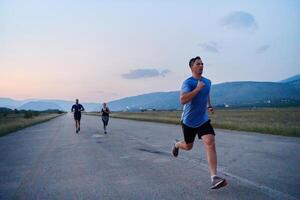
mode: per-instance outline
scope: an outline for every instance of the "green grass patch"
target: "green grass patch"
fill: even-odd
[[[245,131],[287,136],[300,137],[300,106],[295,108],[264,108],[248,109],[244,108],[238,109],[217,109],[214,115],[210,115],[212,123],[215,128],[219,128],[235,130]],[[167,111],[169,112],[161,111],[154,112],[115,112],[110,115],[112,117],[126,119],[157,122],[166,123],[180,124],[181,111]],[[97,113],[90,113],[94,115],[97,115]]]
[[[34,125],[39,123],[44,122],[59,116],[63,114],[59,113],[44,113],[30,112],[27,112],[23,113],[11,113],[0,116],[0,137],[8,134],[15,131]]]

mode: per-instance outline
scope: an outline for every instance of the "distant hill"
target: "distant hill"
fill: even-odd
[[[299,81],[300,79],[300,74],[297,74],[297,75],[290,77],[279,82],[285,83],[295,81]]]
[[[253,82],[249,81],[233,82],[224,83],[213,85],[211,89],[211,98],[213,106],[228,107],[239,107],[243,106],[247,107],[252,106],[300,106],[300,76],[299,80],[294,77],[288,80],[291,81],[279,82]],[[152,109],[182,109],[179,100],[180,91],[173,91],[171,92],[159,92],[140,95],[109,102],[109,107],[113,110],[129,110]]]
[[[54,103],[45,102],[41,101],[36,101],[34,102],[30,102],[26,103],[23,105],[19,107],[18,106],[18,110],[29,110],[42,111],[50,109],[53,110],[62,110],[62,108],[56,104]]]
[[[10,98],[0,98],[0,107],[4,107],[8,108],[13,109],[22,105],[23,103],[23,101],[20,101],[14,100]]]
[[[288,84],[295,88],[299,90],[300,88],[300,80],[294,80],[286,83]]]
[[[211,92],[212,101],[214,105],[245,106],[258,106],[295,105],[300,105],[300,90],[296,88],[288,83],[259,82],[233,82],[229,83],[225,83],[213,85]]]
[[[231,82],[212,85],[211,94],[212,103],[214,106],[237,107],[246,106],[244,107],[261,106],[300,106],[300,75],[294,76],[279,82],[257,82],[249,81]],[[127,110],[132,111],[144,109],[171,110],[182,108],[179,101],[179,91],[173,91],[169,92],[158,92],[128,97],[109,102],[110,110],[117,111]],[[70,111],[71,107],[74,103],[73,101],[55,100],[49,100],[45,99],[37,100],[30,100],[18,101],[8,98],[0,98],[0,107],[5,107],[13,109],[18,108],[16,109],[36,110],[59,109],[65,111]],[[99,111],[101,107],[100,103],[80,103],[85,107],[86,111]]]
[[[73,104],[74,106],[75,102],[73,101],[57,100],[50,100],[52,99],[48,100],[46,99],[41,101],[48,103],[53,103],[58,105],[61,109],[61,110],[66,111],[70,111]],[[100,110],[100,106],[102,106],[98,103],[92,103],[80,102],[80,104],[82,104],[84,106],[85,110],[90,112],[91,111],[95,111]]]
[[[111,110],[119,111],[122,110],[130,110],[151,109],[176,109],[180,107],[179,97],[179,93],[178,91],[175,91],[171,92],[159,92],[129,97],[114,101],[109,102],[109,106]]]
[[[51,109],[58,109],[64,111],[70,111],[72,106],[75,102],[71,101],[59,100],[55,100],[39,99],[41,100],[34,99],[30,99],[21,101],[15,100],[8,98],[0,98],[0,107],[6,107],[6,108],[22,110],[22,109],[27,110],[34,110],[41,111]],[[99,103],[81,103],[87,111],[99,111],[101,106]]]

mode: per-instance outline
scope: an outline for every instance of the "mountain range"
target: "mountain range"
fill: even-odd
[[[263,82],[247,81],[229,82],[212,85],[211,92],[211,98],[213,106],[226,107],[238,107],[269,106],[300,106],[300,74],[278,82]],[[113,101],[107,103],[112,111],[118,111],[127,110],[132,111],[144,109],[169,110],[182,109],[179,100],[180,91],[172,91],[168,92],[157,92],[128,97]],[[69,111],[74,102],[73,101],[38,99],[30,99],[22,101],[19,101],[8,98],[0,98],[0,107],[5,107],[13,109],[38,110],[40,111],[50,109],[57,109],[65,111]],[[82,103],[86,110],[87,111],[99,111],[102,106],[98,103]]]
[[[70,111],[72,105],[76,102],[72,101],[61,100],[49,99],[38,99],[18,100],[14,100],[10,98],[0,98],[0,107],[4,107],[12,109],[25,110],[32,110],[41,111],[51,109],[55,109],[65,111]],[[82,104],[86,110],[87,111],[96,111],[100,110],[101,105],[98,103],[82,103]]]

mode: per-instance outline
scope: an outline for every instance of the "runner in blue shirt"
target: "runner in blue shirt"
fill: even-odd
[[[226,180],[218,176],[217,175],[217,158],[215,144],[215,133],[209,119],[207,110],[213,113],[214,111],[210,101],[210,95],[211,81],[208,79],[202,76],[203,70],[203,63],[200,57],[195,57],[190,60],[189,64],[192,74],[192,76],[185,80],[182,85],[181,90],[180,101],[183,106],[183,111],[181,119],[184,139],[183,141],[176,142],[174,143],[172,153],[174,157],[177,157],[180,149],[188,151],[192,149],[196,134],[200,140],[201,139],[203,143],[206,150],[209,170],[211,175],[211,189],[217,189],[226,185],[227,184]]]

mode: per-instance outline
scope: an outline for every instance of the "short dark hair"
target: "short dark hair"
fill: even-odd
[[[189,62],[189,67],[191,68],[197,59],[202,59],[198,56],[194,58],[191,58]]]

